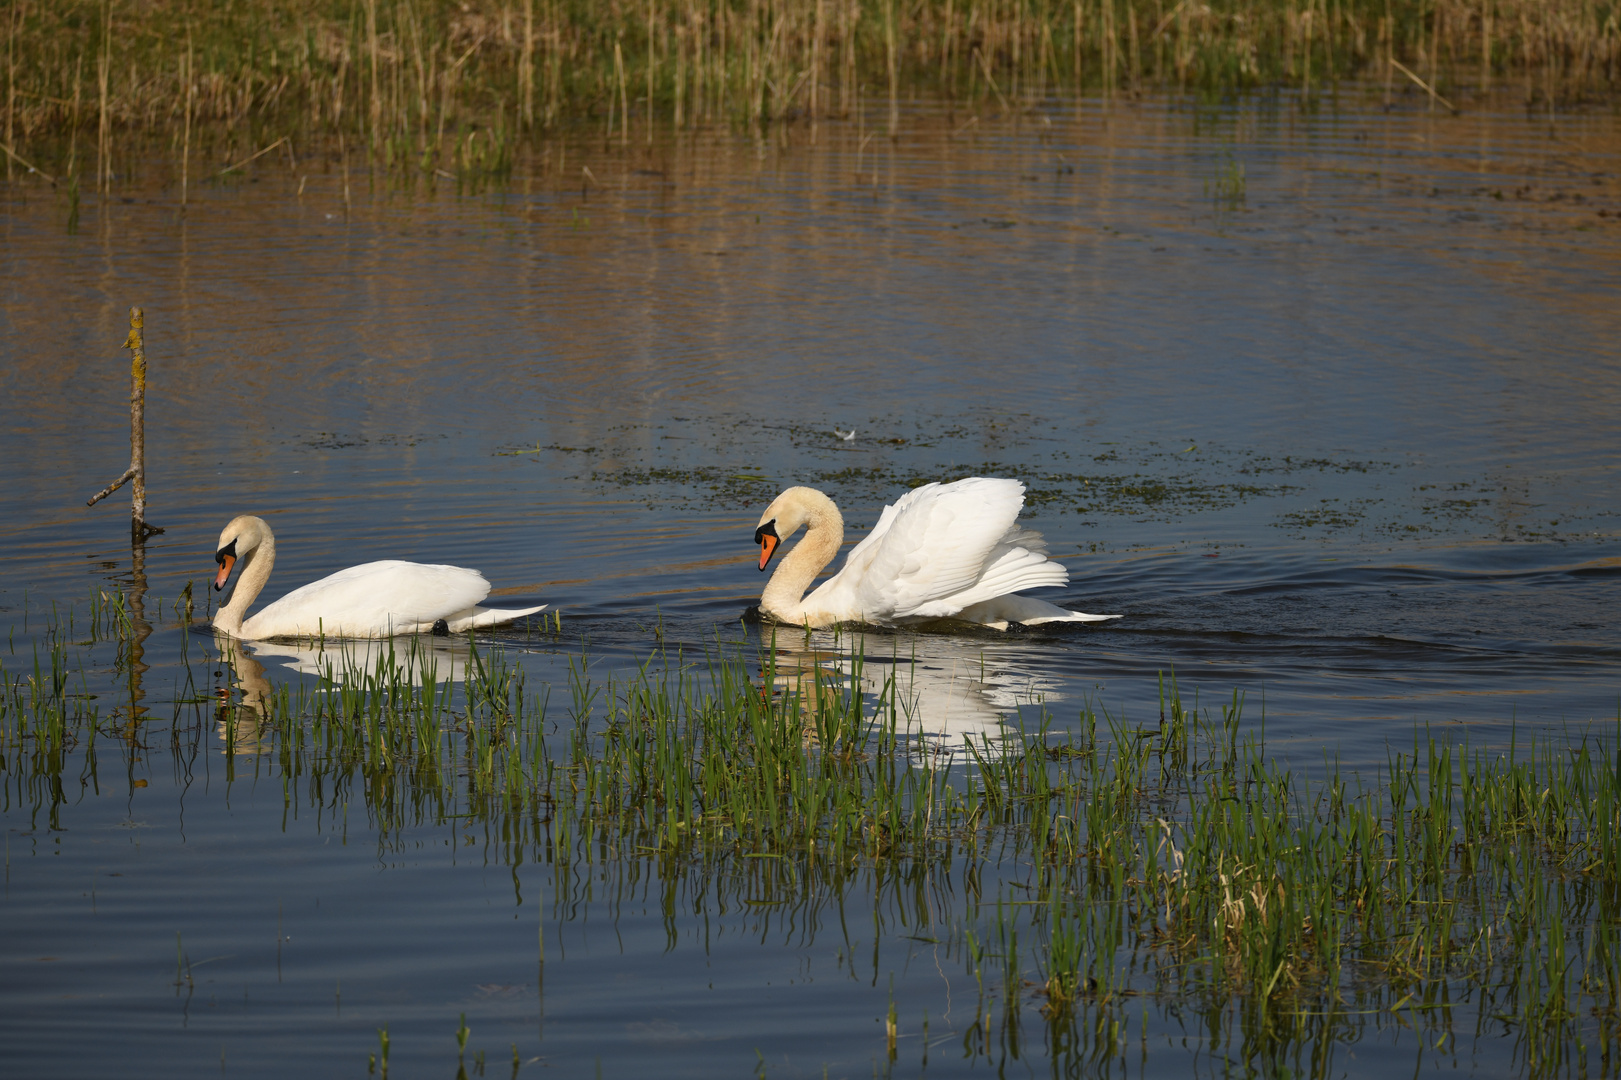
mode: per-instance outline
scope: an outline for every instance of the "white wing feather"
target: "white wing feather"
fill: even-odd
[[[465,624],[486,625],[475,606],[488,595],[491,586],[479,571],[455,566],[384,560],[351,567],[300,587],[259,611],[243,625],[243,636],[253,638],[304,636],[369,637],[429,631],[436,621],[459,619]],[[518,617],[529,612],[499,611],[497,621]]]
[[[1068,569],[1047,559],[1041,534],[1020,527],[1016,520],[1022,507],[1024,486],[1014,479],[971,478],[949,484],[929,484],[915,489],[884,510],[872,532],[851,551],[841,571],[806,598],[806,607],[852,611],[873,622],[958,616],[964,608],[1024,589],[1067,584]]]

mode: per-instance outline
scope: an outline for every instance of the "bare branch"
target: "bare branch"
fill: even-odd
[[[86,506],[92,506],[112,494],[135,476],[136,471],[133,467],[128,470],[118,479],[87,501]]]
[[[19,164],[50,182],[54,187],[57,183],[56,179],[30,163],[17,154],[10,146],[0,143],[0,149]]]
[[[283,136],[246,159],[231,165],[219,171],[218,175],[222,176],[244,166],[275,149],[288,141],[288,136]]]
[[[1439,102],[1455,115],[1459,113],[1459,109],[1438,93],[1426,82],[1415,73],[1391,57],[1389,63],[1406,75],[1422,89],[1428,93],[1433,100]]]

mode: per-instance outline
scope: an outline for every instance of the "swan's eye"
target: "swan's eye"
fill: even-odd
[[[225,547],[220,549],[216,554],[216,564],[223,566],[226,564],[228,559],[233,560],[237,558],[236,545],[235,538]]]
[[[778,539],[775,519],[772,520],[760,526],[756,531],[754,535],[754,542],[757,544],[764,544],[767,536],[774,540]]]

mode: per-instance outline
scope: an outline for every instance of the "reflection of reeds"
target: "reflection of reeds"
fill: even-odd
[[[165,0],[136,5],[124,0],[15,0],[0,27],[6,36],[5,144],[13,149],[89,125],[97,131],[97,188],[105,194],[118,172],[120,134],[181,131],[194,118],[208,150],[248,152],[283,134],[300,143],[346,133],[374,165],[499,170],[520,133],[595,115],[628,141],[634,126],[675,125],[849,115],[865,95],[887,102],[887,130],[895,132],[901,87],[1014,106],[1057,90],[1162,86],[1217,89],[1264,85],[1313,86],[1362,71],[1386,78],[1398,61],[1436,88],[1438,73],[1467,71],[1470,82],[1486,88],[1495,77],[1521,76],[1528,96],[1545,99],[1611,89],[1621,77],[1621,21],[1615,0],[847,0],[659,0],[617,6],[573,0],[249,0],[224,6]],[[94,80],[95,112],[80,106],[86,73]]]

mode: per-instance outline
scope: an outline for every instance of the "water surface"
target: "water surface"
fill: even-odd
[[[362,181],[347,211],[334,153],[264,163],[204,186],[185,213],[156,158],[69,233],[63,196],[26,182],[0,193],[0,446],[9,497],[0,535],[0,612],[11,675],[24,672],[54,614],[133,584],[122,497],[82,506],[126,462],[126,309],[146,308],[150,518],[160,526],[140,565],[154,631],[143,647],[146,740],[100,759],[44,804],[14,784],[6,810],[5,1056],[22,1075],[192,1072],[357,1074],[387,1024],[396,1061],[453,1074],[459,1013],[492,1063],[619,1075],[742,1075],[764,1054],[773,1075],[864,1075],[881,1059],[888,984],[942,1036],[965,975],[897,922],[881,881],[807,927],[713,894],[670,923],[656,881],[604,874],[588,901],[562,910],[548,872],[448,818],[381,845],[362,807],[288,796],[269,756],[226,754],[196,700],[228,682],[211,638],[182,627],[174,603],[189,581],[201,620],[217,531],[237,512],[261,513],[277,530],[280,558],[265,599],[356,561],[397,557],[480,567],[505,603],[552,603],[563,632],[498,634],[535,684],[566,686],[570,662],[631,669],[658,646],[693,650],[759,636],[740,616],[759,594],[751,535],[761,509],[782,486],[810,482],[836,497],[856,539],[909,483],[982,473],[1023,479],[1029,517],[1073,574],[1054,602],[1124,618],[1066,633],[868,636],[866,652],[901,669],[943,731],[985,730],[1044,702],[1060,730],[1088,700],[1130,717],[1153,717],[1162,673],[1215,700],[1237,691],[1279,755],[1372,771],[1426,728],[1496,745],[1514,732],[1614,725],[1621,695],[1621,480],[1621,134],[1612,115],[1435,114],[1259,101],[1219,109],[1158,101],[1057,103],[1014,117],[918,105],[893,143],[854,123],[747,133],[707,132],[625,146],[579,131],[540,146],[508,183],[476,192]],[[1417,1052],[1389,1031],[1357,1050],[1356,1072]],[[271,686],[312,685],[310,663],[261,653]],[[94,691],[115,698],[114,660],[88,648]],[[1487,1069],[1496,1054],[1453,1045],[1431,1062]],[[933,1050],[929,1070],[964,1068],[947,1043]],[[176,932],[195,978],[176,986]]]

